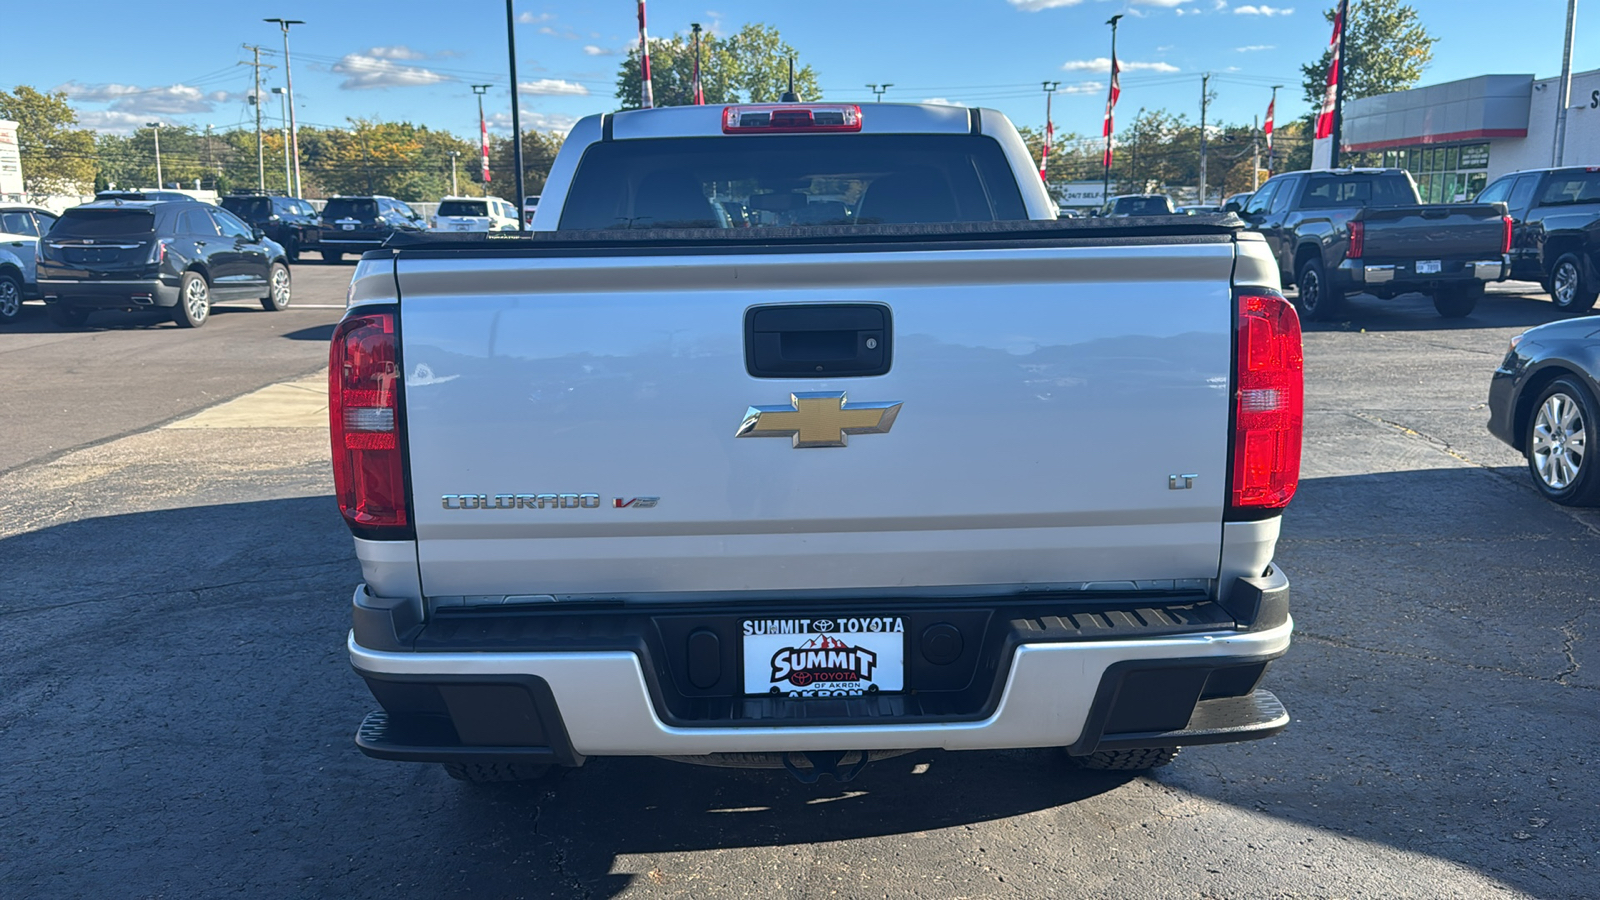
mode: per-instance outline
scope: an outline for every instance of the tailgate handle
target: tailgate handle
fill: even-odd
[[[744,324],[746,372],[757,378],[852,377],[883,375],[889,371],[892,360],[892,320],[889,308],[881,304],[789,304],[752,307],[746,311]]]
[[[1420,212],[1421,217],[1427,219],[1437,219],[1446,218],[1451,214],[1451,210],[1435,209],[1425,209]]]

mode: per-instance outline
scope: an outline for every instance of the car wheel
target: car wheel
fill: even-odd
[[[1303,318],[1313,321],[1327,321],[1336,317],[1343,308],[1344,296],[1328,284],[1320,258],[1313,257],[1303,263],[1297,274],[1297,297],[1294,304]]]
[[[1581,315],[1593,308],[1600,293],[1585,275],[1585,268],[1582,260],[1576,253],[1567,253],[1558,259],[1552,271],[1550,281],[1550,294],[1554,306],[1561,312],[1572,315]]]
[[[319,252],[325,263],[336,264],[342,261],[343,253],[332,251],[324,250]]]
[[[14,275],[7,273],[0,273],[0,324],[7,324],[16,320],[20,314],[22,305],[22,289],[20,281]]]
[[[1600,506],[1600,463],[1587,453],[1587,429],[1600,421],[1600,408],[1588,388],[1576,378],[1565,377],[1556,380],[1541,393],[1529,419],[1525,441],[1526,456],[1535,485],[1545,497],[1559,504],[1570,506]]]
[[[1439,289],[1433,296],[1433,303],[1440,316],[1447,318],[1462,318],[1471,314],[1485,292],[1482,282],[1470,285],[1461,285]]]
[[[292,235],[287,238],[285,249],[285,254],[287,259],[291,262],[299,262],[300,248],[298,238]]]
[[[1180,748],[1174,747],[1098,751],[1082,757],[1068,757],[1078,766],[1085,769],[1111,771],[1146,771],[1170,764],[1179,753]]]
[[[290,273],[288,267],[282,263],[272,263],[269,274],[269,294],[260,300],[263,309],[270,311],[281,311],[289,306],[292,298],[292,285]]]
[[[457,780],[480,784],[533,781],[545,777],[553,767],[547,765],[520,763],[443,763],[443,768],[450,777]]]
[[[190,271],[183,274],[180,284],[178,302],[172,309],[173,319],[178,326],[184,328],[195,328],[203,325],[208,318],[210,310],[209,285],[202,274]]]
[[[61,327],[79,327],[85,323],[88,315],[88,311],[79,309],[57,302],[58,303],[46,303],[46,316],[55,324]]]

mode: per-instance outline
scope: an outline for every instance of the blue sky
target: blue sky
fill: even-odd
[[[1213,71],[1214,117],[1236,123],[1264,113],[1272,83],[1281,83],[1279,120],[1304,113],[1297,67],[1320,53],[1330,31],[1319,13],[1333,1],[1275,0],[1268,4],[1213,0],[849,0],[780,3],[755,0],[649,0],[651,35],[683,31],[694,21],[723,34],[753,20],[774,25],[818,72],[829,99],[872,99],[866,83],[892,83],[885,100],[939,100],[998,108],[1020,124],[1043,124],[1042,80],[1062,82],[1054,104],[1056,129],[1098,135],[1104,100],[1109,16],[1123,12],[1118,48],[1124,68],[1119,122],[1127,122],[1141,105],[1198,115],[1200,73]],[[155,6],[130,2],[39,3],[34,0],[0,0],[6,50],[0,62],[0,88],[22,83],[68,91],[88,126],[121,131],[156,120],[224,129],[253,123],[245,42],[266,47],[264,87],[282,84],[281,33],[261,16],[305,19],[291,34],[298,119],[309,124],[343,124],[348,116],[405,119],[471,136],[478,125],[471,83],[493,83],[486,105],[498,128],[508,125],[510,98],[502,1],[270,0],[251,4],[164,0]],[[633,0],[573,3],[517,0],[517,40],[525,126],[562,129],[584,114],[612,109],[618,54],[636,39]],[[1566,0],[1411,0],[1439,41],[1425,84],[1488,73],[1558,74]],[[1575,71],[1600,68],[1600,7],[1580,7]],[[269,94],[264,111],[275,125],[280,104]]]

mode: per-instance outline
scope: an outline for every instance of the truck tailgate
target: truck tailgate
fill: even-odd
[[[813,590],[1006,590],[1217,577],[1227,473],[1234,246],[1218,241],[854,252],[820,249],[749,254],[629,255],[401,253],[396,261],[411,483],[424,592],[429,595],[630,595]],[[756,378],[746,372],[744,318],[752,305],[883,303],[892,313],[892,364],[886,375],[843,378]],[[749,407],[784,405],[803,392],[846,393],[846,404],[902,404],[889,432],[853,434],[845,447],[796,448],[789,439],[736,438]]]
[[[1412,207],[1367,207],[1354,218],[1366,223],[1363,258],[1369,263],[1382,262],[1410,263],[1419,260],[1494,260],[1500,257],[1504,231],[1501,208],[1495,204],[1448,204]]]

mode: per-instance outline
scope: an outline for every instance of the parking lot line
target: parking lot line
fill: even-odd
[[[327,375],[324,371],[299,380],[269,385],[256,391],[206,409],[195,415],[172,423],[164,427],[174,429],[248,428],[327,428]]]

